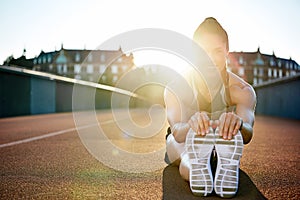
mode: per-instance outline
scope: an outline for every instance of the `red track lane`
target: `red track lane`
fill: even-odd
[[[1,170],[0,199],[17,199],[21,198],[28,199],[161,199],[163,195],[162,183],[163,169],[153,172],[137,174],[120,172],[107,167],[90,155],[81,142],[76,131],[72,113],[55,114],[7,118],[0,119],[0,156]],[[299,121],[261,116],[257,116],[254,129],[255,133],[254,137],[250,144],[246,145],[241,163],[241,169],[247,173],[261,192],[269,199],[300,199],[299,145],[300,137],[299,133],[300,127]],[[113,118],[109,111],[100,111],[97,116],[101,122],[107,121],[105,127],[113,133],[116,125],[108,122]],[[144,149],[149,149],[164,145],[164,136],[151,141],[141,143]],[[4,144],[45,135],[56,132],[60,134],[5,147]],[[138,113],[134,117],[142,122],[149,120],[143,113]],[[65,132],[59,132],[69,129]]]

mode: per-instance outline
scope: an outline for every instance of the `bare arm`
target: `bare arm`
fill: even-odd
[[[255,118],[254,113],[256,102],[256,96],[254,91],[252,87],[246,83],[242,85],[235,85],[231,86],[231,97],[232,101],[236,106],[236,113],[225,113],[221,115],[219,125],[219,130],[220,130],[219,134],[225,139],[231,139],[235,135],[236,135],[240,128],[241,127],[241,133],[243,137],[244,143],[245,144],[249,143],[252,138],[253,134],[253,127]],[[243,121],[244,124],[240,123]]]
[[[185,142],[186,136],[189,130],[192,129],[195,133],[203,136],[208,133],[209,129],[209,118],[206,112],[199,112],[197,108],[193,108],[192,104],[194,96],[190,94],[186,94],[180,97],[180,98],[173,93],[166,89],[164,95],[165,102],[166,106],[168,122],[170,123],[172,133],[175,139],[179,143]],[[187,98],[182,101],[184,97],[189,97]]]
[[[175,94],[171,92],[166,88],[164,94],[164,98],[166,106],[167,114],[167,118],[171,128],[173,136],[178,143],[182,143],[186,141],[185,140],[187,133],[190,128],[189,124],[188,123],[188,117],[186,113],[186,110],[182,104],[179,99],[176,98]]]
[[[254,111],[255,113],[256,99],[256,95],[252,87],[251,86],[247,86],[243,88],[242,87],[241,92],[242,94],[237,97],[237,101],[239,102],[236,107],[236,114],[241,117],[243,121],[243,125],[241,128],[241,132],[243,137],[244,143],[245,144],[249,143],[251,141],[253,134],[253,127],[255,118]]]

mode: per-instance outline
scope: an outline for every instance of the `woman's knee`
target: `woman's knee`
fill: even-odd
[[[188,167],[181,164],[180,163],[179,170],[180,174],[182,177],[184,179],[188,181],[189,181],[189,168]]]
[[[170,162],[172,163],[178,161],[176,160],[180,160],[180,156],[181,154],[184,150],[184,144],[178,143],[175,140],[173,136],[174,135],[169,135],[166,142],[166,148],[168,157]]]

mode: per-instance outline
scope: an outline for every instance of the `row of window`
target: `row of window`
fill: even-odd
[[[255,85],[263,83],[265,81],[263,77],[253,77],[253,85]],[[267,80],[271,80],[275,78],[277,78],[277,74],[276,77],[269,76]],[[279,73],[279,77],[281,78],[282,77],[282,73]],[[289,76],[289,73],[287,73],[286,76]]]
[[[44,55],[34,59],[33,62],[34,65],[39,64],[51,63],[52,61],[52,55],[48,54],[49,55]],[[75,62],[80,62],[81,60],[81,55],[80,53],[76,53],[75,56]],[[106,57],[105,54],[101,54],[100,56],[100,60],[101,62],[105,62],[106,61]],[[87,62],[93,62],[93,55],[91,54],[89,54],[87,58]],[[117,60],[117,62],[121,63],[123,61],[122,57],[119,57]]]
[[[277,69],[273,69],[273,70],[269,68],[268,71],[268,77],[271,78],[271,77],[278,78],[276,77],[282,78],[283,74],[281,69],[277,71]]]
[[[75,62],[80,62],[81,60],[81,55],[80,53],[76,53],[75,58]],[[91,54],[89,54],[87,58],[87,62],[93,62],[93,55]],[[100,60],[101,62],[105,62],[106,58],[105,54],[101,54],[100,56]],[[120,58],[120,63],[122,60],[122,58]]]
[[[52,61],[52,56],[50,55],[46,55],[48,56],[39,57],[34,59],[33,62],[34,65],[38,64],[51,63]]]
[[[255,85],[263,83],[263,79],[261,78],[254,77],[253,80],[253,85]]]
[[[263,77],[253,77],[253,85],[255,85],[263,83],[264,81]],[[279,71],[279,73],[278,77],[277,76],[277,71],[276,74],[275,73],[273,77],[271,74],[268,74],[268,78],[269,76],[268,80],[273,80],[271,79],[277,78],[281,78],[283,75],[282,76],[282,71]],[[297,73],[294,71],[290,71],[292,72],[287,71],[286,74],[287,77],[292,76],[293,76]]]
[[[278,69],[268,68],[267,74],[269,78],[282,78],[284,75],[283,76],[283,71],[282,69]],[[263,77],[264,75],[264,68],[258,68],[260,69],[254,68],[253,70],[253,74],[254,76],[258,76]],[[286,76],[295,75],[296,73],[296,71],[292,70],[290,71],[285,71],[285,77]]]
[[[267,72],[264,67],[254,67],[253,70],[253,79],[252,81],[253,85],[260,84],[264,81],[270,80],[278,78],[293,76],[297,74],[297,71],[295,70],[286,70],[275,68],[269,68],[268,67]],[[235,73],[241,77],[243,77],[246,75],[245,68],[243,67],[239,67],[238,69]],[[229,70],[232,70],[232,68],[229,68]],[[249,73],[248,76],[249,74],[251,78],[251,76]]]
[[[287,62],[289,61],[284,62],[280,61],[282,60],[278,60],[277,65],[278,67],[282,67],[283,65],[284,64],[285,64],[285,68],[288,69],[300,70],[300,66],[299,66],[294,62]],[[254,62],[253,64],[260,65],[265,65],[265,62],[260,58],[262,57],[258,57]],[[238,63],[241,65],[247,65],[246,61],[244,60],[242,56],[240,56],[238,60]],[[275,62],[274,58],[270,58],[269,62],[270,66],[274,66],[275,68],[276,64],[276,60]],[[230,59],[229,62],[230,64]]]
[[[89,64],[84,67],[79,64],[75,64],[74,67],[74,73],[77,74],[84,72],[89,73],[87,74],[98,73],[102,74],[105,72],[106,68],[107,67],[103,64],[102,64],[99,66],[95,66],[91,64]],[[111,73],[113,74],[117,74],[120,72],[125,72],[128,70],[128,66],[126,65],[122,65],[124,66],[120,67],[116,65],[112,65],[111,68]],[[67,64],[59,64],[55,67],[57,67],[57,73],[62,74],[62,73],[66,73],[68,72],[68,68]],[[52,71],[53,69],[53,65],[49,65],[49,70]]]

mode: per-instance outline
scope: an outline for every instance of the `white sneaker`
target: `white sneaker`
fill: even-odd
[[[186,150],[189,160],[191,168],[190,169],[189,178],[190,188],[194,195],[199,196],[206,196],[212,193],[213,189],[213,178],[210,164],[210,160],[214,144],[215,137],[214,132],[211,127],[209,133],[204,136],[196,135],[194,131],[190,130],[187,135],[186,140],[185,146]]]
[[[240,159],[242,155],[243,147],[244,145],[242,136],[240,132],[230,140],[225,140],[218,135],[218,127],[216,130],[216,140],[215,147],[217,154],[218,159],[216,172],[215,176],[214,187],[216,194],[224,198],[228,198],[233,197],[236,193],[238,188],[239,176],[239,169]]]

